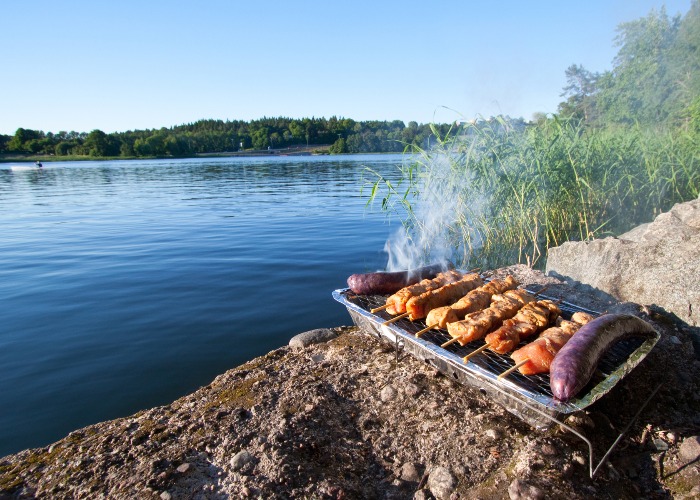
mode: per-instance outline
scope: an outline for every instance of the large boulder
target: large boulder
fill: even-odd
[[[677,316],[692,326],[700,324],[700,199],[675,205],[670,211],[659,215],[653,222],[640,226],[616,238],[611,237],[587,242],[569,242],[549,250],[546,272],[551,275],[580,282],[606,293],[621,301],[628,301],[646,305],[656,305]]]

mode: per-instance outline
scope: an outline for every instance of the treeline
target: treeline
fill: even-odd
[[[430,139],[436,133],[445,134],[450,125],[425,125],[412,121],[407,125],[402,121],[357,121],[347,118],[312,118],[296,119],[280,117],[246,121],[201,120],[193,123],[166,128],[121,132],[108,134],[100,130],[88,132],[62,132],[55,133],[19,128],[13,136],[0,135],[0,153],[9,153],[66,156],[114,157],[142,157],[165,156],[182,157],[205,153],[221,153],[251,150],[275,150],[292,147],[307,146],[328,146],[331,153],[357,153],[402,152],[406,146],[428,147]]]

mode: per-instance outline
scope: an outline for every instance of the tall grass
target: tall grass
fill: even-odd
[[[700,161],[698,137],[677,132],[657,132],[641,128],[610,130],[589,129],[577,123],[565,122],[553,118],[515,129],[511,122],[499,119],[466,124],[452,130],[429,150],[414,150],[412,160],[402,167],[402,182],[395,186],[378,177],[373,180],[371,199],[381,195],[383,210],[400,214],[412,243],[421,245],[423,255],[430,255],[436,237],[425,238],[420,235],[440,235],[440,244],[449,246],[454,260],[462,266],[491,268],[518,262],[537,267],[544,267],[548,249],[570,240],[583,240],[620,234],[641,223],[647,222],[676,203],[698,197],[700,184]]]

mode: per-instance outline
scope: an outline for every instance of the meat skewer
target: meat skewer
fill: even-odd
[[[561,313],[561,311],[556,303],[549,300],[540,300],[540,301],[527,304],[512,318],[504,321],[502,326],[487,335],[485,341],[491,350],[499,354],[503,354],[512,351],[519,344],[521,340],[532,336],[552,325],[554,321]]]
[[[528,303],[519,310],[513,318],[505,320],[500,327],[486,336],[484,345],[463,358],[465,363],[474,356],[482,352],[487,348],[499,354],[504,354],[514,349],[519,344],[521,340],[532,336],[553,324],[555,319],[560,315],[561,311],[556,303],[549,300],[540,300],[540,301]]]
[[[405,307],[412,321],[418,319],[424,318],[434,309],[450,303],[479,287],[485,285],[479,274],[473,273],[466,275],[460,280],[445,285],[439,288],[427,291],[419,295],[411,297],[406,303]]]
[[[466,315],[464,320],[447,324],[448,333],[454,338],[440,346],[445,347],[458,341],[461,345],[483,338],[492,328],[500,326],[504,320],[511,318],[527,303],[535,301],[535,297],[525,290],[519,289],[517,290],[509,290],[501,294],[493,295],[491,304],[488,308]]]
[[[386,310],[390,315],[402,314],[406,312],[406,304],[411,297],[439,288],[445,285],[462,279],[463,274],[454,270],[450,270],[443,273],[438,274],[435,278],[423,280],[413,285],[403,288],[388,298],[386,302],[387,305]]]
[[[532,375],[540,373],[548,373],[552,362],[557,353],[579,328],[594,319],[592,315],[580,311],[573,314],[571,321],[561,319],[556,326],[547,329],[539,335],[537,339],[515,351],[510,356],[517,364],[501,374],[498,378],[503,378],[517,369],[524,375]]]
[[[514,289],[518,286],[518,282],[514,277],[510,275],[501,280],[495,279],[469,292],[455,303],[448,306],[444,306],[433,309],[428,313],[426,320],[427,328],[416,333],[417,337],[433,328],[445,328],[447,324],[464,319],[467,314],[486,308],[489,305],[492,295],[504,293],[505,291]]]

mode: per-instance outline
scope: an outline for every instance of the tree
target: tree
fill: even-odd
[[[347,144],[346,143],[345,139],[341,137],[329,148],[329,152],[332,154],[343,154],[348,152]]]
[[[561,97],[567,97],[567,100],[559,105],[559,110],[560,114],[577,119],[583,119],[587,122],[593,119],[593,115],[595,107],[595,95],[598,90],[597,82],[600,77],[599,73],[592,73],[580,65],[571,65],[566,69],[565,74],[567,81],[567,85],[563,90]]]
[[[27,143],[33,140],[37,140],[41,138],[43,134],[42,132],[22,128],[18,128],[14,136],[10,140],[8,144],[8,150],[14,152],[30,152],[31,150]]]
[[[664,121],[670,114],[673,106],[669,98],[676,83],[670,79],[667,60],[668,52],[675,38],[680,21],[677,17],[671,21],[663,8],[658,12],[653,9],[648,16],[635,21],[620,24],[615,44],[620,48],[614,60],[614,68],[600,79],[600,97],[597,103],[607,121],[627,123]]]

